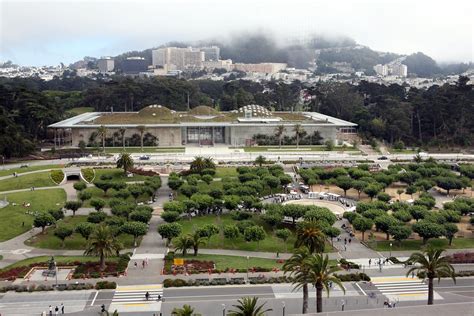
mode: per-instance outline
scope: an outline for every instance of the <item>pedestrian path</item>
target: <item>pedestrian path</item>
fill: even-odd
[[[160,294],[163,298],[163,288],[161,284],[150,284],[148,285],[118,286],[115,292],[108,310],[113,313],[116,309],[119,312],[160,312],[161,308],[161,300],[157,299]],[[148,291],[150,295],[147,301],[145,295]]]
[[[413,278],[402,276],[395,276],[393,277],[378,277],[372,278],[372,282],[375,287],[384,295],[391,301],[408,301],[427,300],[428,290],[428,285],[424,281],[417,278]],[[434,295],[435,299],[443,299],[435,291]]]

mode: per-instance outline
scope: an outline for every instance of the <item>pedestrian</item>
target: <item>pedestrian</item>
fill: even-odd
[[[351,239],[350,237],[348,241],[349,243],[350,245],[351,243]]]
[[[52,307],[53,306],[49,305],[49,316],[52,316]]]
[[[25,226],[25,222],[23,220],[22,225],[23,228]]]
[[[59,313],[59,309],[57,305],[55,308],[55,315],[57,316]]]
[[[135,260],[134,265],[134,267],[137,268],[138,266],[137,262]]]
[[[371,265],[371,261],[373,260],[369,259],[368,264],[369,262],[369,268]]]
[[[412,279],[413,279],[415,275],[414,270],[411,275],[412,275]]]
[[[142,260],[142,268],[145,268],[145,260]]]
[[[344,311],[345,307],[345,301],[343,298],[341,301],[341,310]]]
[[[64,309],[64,305],[65,304],[61,303],[61,314],[65,314]]]
[[[344,245],[344,251],[347,251],[346,245]]]
[[[347,238],[344,238],[344,243],[346,246],[347,242]]]
[[[148,301],[150,296],[149,292],[147,291],[145,295],[146,300]]]
[[[277,258],[279,258],[279,252],[277,252],[276,255]]]

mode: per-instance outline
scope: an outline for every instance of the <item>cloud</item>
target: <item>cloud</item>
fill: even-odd
[[[218,37],[225,38],[230,35],[245,31],[261,30],[273,33],[282,41],[315,33],[350,36],[360,43],[378,50],[407,54],[422,51],[439,61],[473,61],[473,1],[453,0],[449,2],[437,0],[335,0],[331,1],[311,0],[240,0],[236,1],[210,0],[138,0],[132,1],[110,0],[95,1],[89,0],[50,1],[32,0],[0,0],[0,34],[1,38],[0,59],[9,59],[22,64],[56,64],[62,61],[68,63],[89,55],[95,56],[116,54],[126,51],[149,48],[174,40],[188,41]]]

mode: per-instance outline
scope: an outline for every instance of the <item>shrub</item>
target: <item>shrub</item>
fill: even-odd
[[[252,217],[252,213],[248,212],[238,211],[234,211],[232,212],[231,213],[231,217],[234,221],[235,220],[239,221],[248,219]]]
[[[73,184],[74,189],[78,191],[82,191],[87,188],[87,186],[84,182],[80,181],[82,182],[77,182]]]
[[[105,220],[107,216],[105,213],[98,211],[88,214],[87,221],[91,223],[99,223]]]
[[[116,282],[110,281],[100,281],[96,283],[95,288],[96,289],[98,290],[103,289],[116,289],[117,285]]]
[[[60,184],[64,179],[65,176],[62,170],[51,170],[51,178],[56,184]]]
[[[369,281],[371,280],[369,276],[367,274],[363,273],[351,273],[349,274],[344,274],[340,275],[338,274],[334,274],[334,276],[338,278],[343,282],[354,282],[365,281]]]

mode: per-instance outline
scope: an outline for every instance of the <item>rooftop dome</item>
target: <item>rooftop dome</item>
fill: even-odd
[[[272,113],[264,107],[259,105],[251,104],[252,105],[247,105],[242,107],[237,110],[239,114],[244,114],[249,111],[251,112],[253,117],[265,117],[272,116]]]
[[[218,114],[218,111],[211,107],[203,105],[200,105],[190,110],[188,113],[192,115],[214,115]]]
[[[146,107],[139,111],[139,115],[142,116],[146,116],[161,117],[161,118],[165,117],[169,117],[173,115],[172,111],[166,107],[159,105],[151,105]]]

